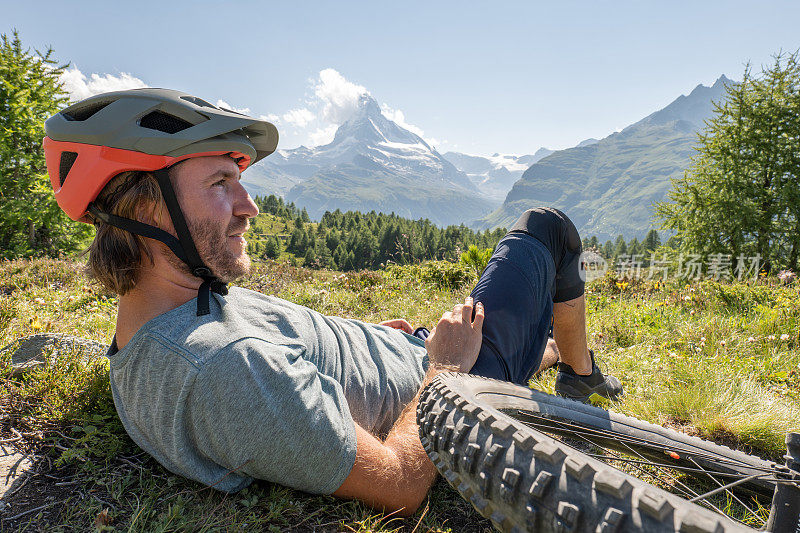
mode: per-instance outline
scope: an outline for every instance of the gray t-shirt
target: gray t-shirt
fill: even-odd
[[[197,317],[195,299],[145,323],[122,350],[109,352],[111,387],[116,408],[127,432],[136,443],[172,472],[230,492],[246,487],[255,477],[313,493],[331,494],[344,482],[356,458],[355,421],[374,434],[386,433],[419,388],[428,363],[423,341],[394,329],[350,319],[330,317],[287,301],[233,286],[227,296],[213,295],[210,315]]]

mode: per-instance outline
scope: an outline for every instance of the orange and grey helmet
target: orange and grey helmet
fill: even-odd
[[[72,105],[45,121],[46,136],[43,141],[49,178],[59,206],[73,220],[90,221],[86,214],[127,231],[164,242],[190,269],[194,275],[203,279],[198,300],[198,314],[206,314],[208,310],[208,290],[223,292],[226,288],[200,259],[167,174],[168,167],[189,158],[203,156],[228,155],[235,159],[241,170],[272,153],[277,148],[278,134],[274,124],[217,107],[197,97],[175,90],[148,88],[99,94]],[[156,227],[102,212],[92,204],[107,183],[115,176],[124,171],[151,171],[157,178],[178,238]]]

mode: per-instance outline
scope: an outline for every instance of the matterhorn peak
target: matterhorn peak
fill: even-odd
[[[399,126],[383,114],[377,101],[368,92],[359,96],[356,113],[338,128],[333,141],[329,146],[338,145],[348,141],[355,141],[372,145],[386,143],[421,144],[431,151],[426,142],[413,133]]]
[[[375,117],[382,114],[378,103],[372,96],[365,92],[364,94],[360,95],[358,100],[356,116],[362,115]]]

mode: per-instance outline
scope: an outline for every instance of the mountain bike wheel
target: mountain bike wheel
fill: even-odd
[[[701,502],[682,479],[686,475],[712,480],[718,494],[730,490],[731,483],[751,494],[770,496],[775,486],[775,463],[625,416],[507,383],[463,374],[442,373],[422,392],[417,415],[423,447],[446,480],[502,531],[614,532],[619,531],[716,533],[754,530],[690,500]],[[679,488],[684,497],[664,490],[653,484]],[[595,449],[611,450],[610,454],[593,453]],[[567,436],[567,443],[552,438]],[[589,448],[588,455],[576,447]],[[637,473],[633,476],[618,467]],[[728,498],[740,498],[729,492]]]

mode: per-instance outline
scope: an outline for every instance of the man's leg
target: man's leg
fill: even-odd
[[[585,300],[583,295],[573,300],[554,305],[554,334],[561,349],[561,360],[558,364],[558,373],[556,377],[555,390],[557,394],[584,402],[593,400],[597,396],[617,401],[623,392],[623,387],[618,379],[610,375],[604,375],[596,365],[593,352],[588,349],[586,339]]]
[[[550,290],[555,278],[555,271],[547,249],[533,237],[523,234],[509,233],[498,244],[493,255],[471,295],[475,301],[484,304],[486,318],[483,325],[483,341],[478,358],[470,373],[525,385],[529,377],[539,368],[547,341],[553,306]]]
[[[585,296],[581,295],[575,299],[554,304],[554,314],[553,334],[560,351],[560,362],[569,365],[577,374],[588,375],[592,370],[592,365],[587,343],[585,305]]]
[[[559,351],[556,342],[551,336],[547,342],[542,358],[538,368],[534,373],[533,376],[537,376],[546,370],[556,365],[559,360]]]
[[[484,323],[484,344],[472,373],[524,384],[533,372],[541,369],[551,319],[561,359],[556,386],[569,381],[565,395],[585,400],[584,381],[589,380],[591,392],[614,398],[621,393],[621,386],[615,378],[603,376],[595,366],[593,354],[587,349],[586,334],[584,280],[580,272],[581,241],[577,231],[568,217],[558,210],[545,208],[526,211],[499,244],[472,295],[475,300],[483,302],[486,309],[486,319]],[[576,396],[573,389],[577,389],[581,396]]]
[[[529,233],[544,243],[551,253],[555,265],[556,273],[553,295],[554,306],[553,315],[553,334],[562,354],[555,385],[556,393],[576,400],[587,401],[595,395],[616,400],[622,393],[622,385],[615,377],[604,375],[596,365],[593,352],[587,346],[584,288],[585,278],[581,270],[581,242],[579,234],[571,220],[560,210],[545,208],[530,210],[523,214],[512,229]]]
[[[544,361],[543,355],[554,356],[555,350],[546,350],[553,313],[554,300],[569,299],[583,294],[583,282],[577,274],[572,278],[564,278],[560,269],[568,245],[574,246],[574,242],[568,242],[570,222],[561,212],[551,209],[532,209],[524,213],[498,245],[472,294],[473,299],[484,304],[486,315],[483,328],[484,340],[478,359],[471,373],[523,384],[544,366],[550,366],[556,361]],[[580,239],[577,244],[580,255]]]

